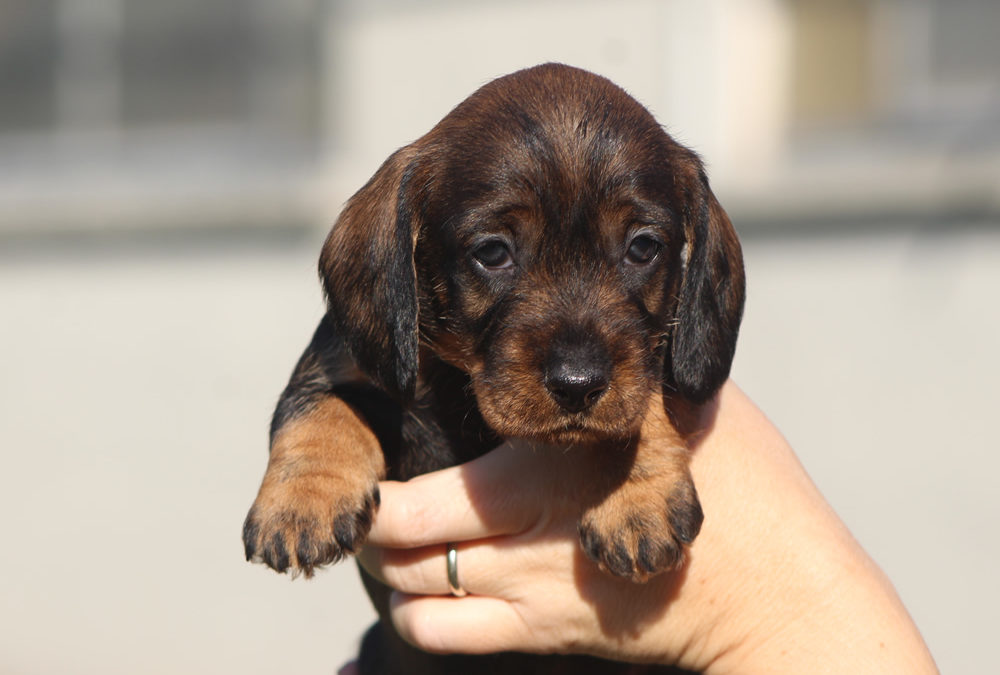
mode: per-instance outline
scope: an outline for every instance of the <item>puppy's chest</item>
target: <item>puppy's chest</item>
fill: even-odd
[[[438,371],[419,387],[419,393],[415,400],[401,413],[397,448],[385,447],[387,464],[388,478],[395,480],[407,480],[414,476],[470,461],[496,447],[501,441],[485,424],[474,399],[468,391],[468,378],[461,372],[448,370]]]

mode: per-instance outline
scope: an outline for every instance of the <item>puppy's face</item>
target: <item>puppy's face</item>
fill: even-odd
[[[492,98],[457,111],[463,130],[482,140],[473,148],[461,145],[446,146],[439,161],[440,186],[426,197],[426,219],[415,248],[422,333],[435,352],[469,372],[483,418],[501,435],[539,438],[555,442],[573,442],[628,435],[640,421],[649,396],[660,391],[663,366],[662,348],[676,308],[684,239],[679,214],[672,212],[675,188],[660,169],[672,161],[666,147],[649,141],[645,132],[656,127],[637,106],[612,124],[606,120],[608,104],[592,93],[534,106],[525,101],[508,107]]]
[[[711,395],[728,373],[742,302],[742,270],[735,235],[707,187],[698,159],[667,136],[644,108],[607,80],[564,66],[542,66],[494,81],[464,101],[425,137],[396,154],[350,203],[327,243],[321,266],[335,319],[354,339],[354,355],[381,385],[405,395],[416,376],[417,341],[468,373],[483,417],[499,434],[568,443],[627,436],[637,428],[651,396],[670,386],[696,400]],[[382,264],[382,277],[374,269],[348,256],[362,256]],[[373,284],[376,292],[360,298],[349,288]]]

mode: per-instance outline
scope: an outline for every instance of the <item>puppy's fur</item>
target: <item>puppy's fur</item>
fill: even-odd
[[[379,505],[378,480],[398,480],[472,459],[512,436],[562,448],[584,478],[579,481],[580,535],[584,551],[603,570],[638,582],[679,565],[703,518],[687,465],[688,452],[670,417],[710,399],[728,376],[743,307],[744,277],[740,247],[729,220],[713,195],[698,157],[672,140],[642,106],[605,78],[565,66],[549,64],[511,74],[483,86],[420,139],[394,153],[347,205],[323,247],[319,268],[329,307],[281,397],[272,422],[270,459],[260,492],[245,521],[244,536],[247,558],[306,575],[359,549]],[[365,638],[361,658],[363,673],[442,672],[633,672],[626,666],[585,658],[525,656],[444,657],[421,654],[401,641],[384,618]],[[366,576],[365,582],[383,618],[387,610],[387,589]]]

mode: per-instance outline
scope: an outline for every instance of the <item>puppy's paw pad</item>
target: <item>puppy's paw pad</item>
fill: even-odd
[[[368,534],[379,504],[378,484],[373,484],[353,495],[345,495],[342,490],[335,490],[337,481],[330,481],[329,489],[316,491],[315,486],[290,486],[282,484],[264,487],[247,516],[243,531],[246,560],[263,563],[279,572],[302,573],[310,577],[316,567],[340,561],[344,557],[357,551]]]
[[[702,510],[692,483],[686,482],[677,484],[665,500],[660,496],[640,496],[614,493],[604,502],[588,511],[580,521],[579,532],[583,550],[605,572],[641,583],[659,573],[680,567],[684,563],[686,545],[691,543],[697,535],[703,519]]]

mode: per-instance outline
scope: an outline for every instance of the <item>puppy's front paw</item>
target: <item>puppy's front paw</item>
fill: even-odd
[[[668,491],[655,481],[627,482],[609,495],[604,501],[585,512],[579,524],[581,543],[586,554],[606,572],[638,582],[643,582],[655,574],[680,567],[684,560],[685,545],[692,543],[701,528],[703,514],[694,485],[688,475],[673,482]]]
[[[247,560],[264,563],[280,573],[291,569],[293,574],[301,571],[308,578],[318,566],[337,562],[360,547],[369,531],[379,504],[379,492],[376,480],[349,481],[326,475],[297,475],[286,480],[266,481],[248,514],[243,529],[243,538]]]

